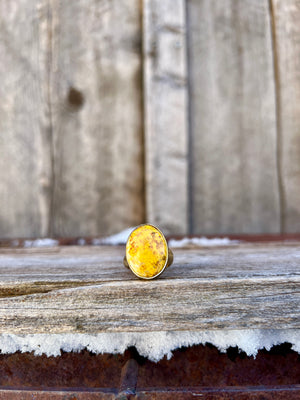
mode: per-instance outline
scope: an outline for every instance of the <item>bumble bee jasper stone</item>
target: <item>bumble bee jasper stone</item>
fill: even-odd
[[[129,237],[126,246],[126,258],[129,266],[133,273],[139,277],[145,279],[152,279],[159,275],[164,269],[167,263],[168,253],[168,247],[165,239],[162,233],[155,227],[151,225],[141,225],[134,230]]]

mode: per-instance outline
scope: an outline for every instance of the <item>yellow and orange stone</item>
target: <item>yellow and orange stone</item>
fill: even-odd
[[[144,224],[139,226],[132,231],[127,241],[126,248],[126,260],[124,261],[135,275],[143,279],[153,279],[162,273],[165,268],[171,264],[173,258],[170,254],[165,237],[159,229],[152,225],[148,224]]]

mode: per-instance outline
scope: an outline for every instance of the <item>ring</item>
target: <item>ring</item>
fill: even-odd
[[[168,247],[167,242],[162,232],[155,226],[148,224],[142,224],[134,229],[129,236],[126,245],[126,253],[123,261],[124,265],[128,268],[138,277],[142,279],[153,279],[160,275],[164,270],[172,264],[173,260],[173,253]]]

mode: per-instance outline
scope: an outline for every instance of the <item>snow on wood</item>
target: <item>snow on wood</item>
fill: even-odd
[[[183,346],[187,347],[193,345],[210,343],[217,347],[221,352],[225,352],[227,348],[238,346],[240,350],[246,352],[247,355],[255,357],[259,349],[264,348],[269,351],[273,346],[285,342],[291,343],[293,350],[300,352],[300,330],[253,330],[238,330],[216,331],[215,330],[195,332],[184,331],[174,332],[169,331],[157,332],[143,332],[135,333],[131,332],[88,334],[42,334],[24,335],[4,334],[0,335],[0,349],[2,354],[13,353],[17,351],[26,352],[33,352],[37,355],[45,354],[48,356],[59,356],[62,350],[66,352],[78,352],[85,349],[97,354],[110,353],[114,354],[119,353],[123,353],[129,347],[135,346],[140,355],[148,358],[153,361],[157,362],[165,356],[169,359],[172,357],[172,351]]]
[[[197,238],[199,237],[188,238],[186,237],[180,240],[172,239],[169,242],[169,246],[172,247],[176,247],[197,246],[204,246],[208,247],[215,246],[223,246],[234,245],[238,243],[238,241],[236,240],[231,240],[228,238],[209,238],[203,237]]]

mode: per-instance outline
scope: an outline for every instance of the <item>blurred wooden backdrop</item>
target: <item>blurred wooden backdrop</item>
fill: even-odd
[[[106,235],[146,221],[157,224],[167,233],[199,233],[203,234],[300,232],[300,0],[74,0],[2,0],[0,7],[0,237],[89,236]]]

